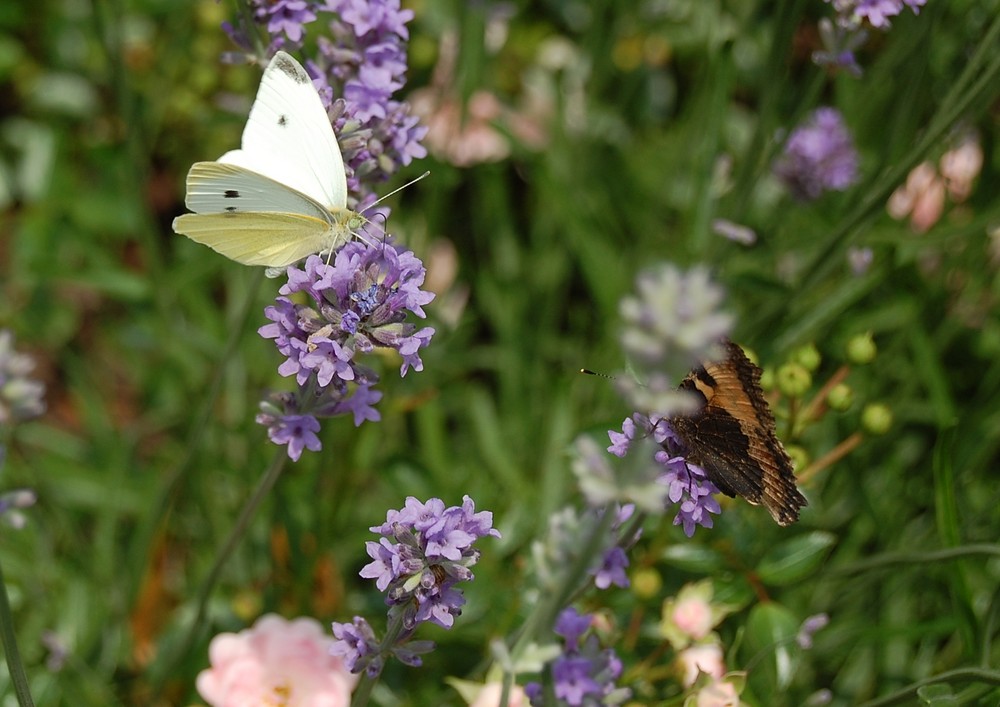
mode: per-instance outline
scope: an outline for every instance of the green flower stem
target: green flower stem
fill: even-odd
[[[922,565],[935,562],[956,560],[983,555],[1000,558],[1000,545],[981,543],[954,547],[936,551],[915,553],[887,553],[837,568],[831,574],[856,574],[877,569],[886,569],[899,565]]]
[[[11,612],[2,570],[0,568],[0,640],[4,651],[5,659],[18,703],[22,707],[33,707],[33,703],[28,686],[28,682],[17,645],[13,627],[13,618]]]
[[[401,611],[390,612],[386,634],[380,644],[379,651],[384,659],[388,659],[391,649],[396,643],[404,632],[403,617],[405,612]],[[380,676],[370,677],[366,672],[362,672],[360,681],[352,694],[351,707],[365,707],[369,701],[371,693],[378,681]]]
[[[554,624],[558,611],[573,600],[576,596],[584,590],[595,555],[601,547],[617,515],[617,503],[610,503],[604,508],[602,517],[592,528],[590,534],[585,538],[580,551],[552,588],[544,588],[533,612],[527,617],[516,638],[511,653],[511,664],[516,666],[520,658],[531,644],[535,643],[543,632],[549,632]],[[509,699],[509,691],[513,684],[515,676],[508,666],[504,666],[503,690],[500,705],[507,704],[502,700]]]
[[[270,492],[284,468],[288,453],[283,446],[275,451],[273,460],[261,479],[254,493],[243,507],[234,527],[226,542],[220,550],[208,575],[202,584],[198,593],[196,614],[186,635],[170,657],[162,662],[159,673],[154,679],[153,695],[160,696],[166,678],[173,674],[178,663],[183,659],[194,644],[199,634],[203,630],[208,601],[226,563],[247,532],[255,512]]]
[[[904,704],[910,705],[915,704],[919,701],[918,691],[922,688],[930,685],[946,683],[960,683],[977,682],[1000,686],[1000,672],[975,668],[960,668],[942,673],[913,683],[908,686],[886,696],[864,703],[860,707],[886,707],[891,705]]]
[[[245,301],[235,320],[231,322],[230,334],[209,383],[189,426],[181,457],[168,473],[159,494],[151,506],[150,512],[142,521],[136,533],[137,540],[133,543],[130,562],[132,567],[142,567],[147,563],[153,539],[161,528],[180,495],[204,436],[210,428],[209,421],[223,384],[226,368],[225,363],[233,358],[242,339],[249,318],[256,309],[256,295],[264,278],[265,269],[257,267],[247,288]],[[142,578],[142,572],[135,572],[130,575],[131,585],[127,595],[135,601]]]

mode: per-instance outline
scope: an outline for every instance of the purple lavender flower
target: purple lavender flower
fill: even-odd
[[[265,308],[265,316],[272,321],[258,330],[261,336],[272,340],[285,359],[277,370],[284,376],[295,376],[300,388],[298,394],[280,394],[263,403],[258,422],[267,426],[272,442],[288,445],[290,458],[297,461],[303,449],[320,450],[318,418],[351,413],[357,426],[365,420],[379,420],[379,413],[371,406],[381,398],[381,393],[371,389],[378,381],[378,374],[358,362],[358,355],[392,347],[401,355],[401,376],[411,368],[420,371],[424,367],[418,351],[430,342],[435,329],[427,327],[419,330],[405,321],[408,312],[420,317],[426,316],[422,307],[435,296],[420,289],[426,272],[421,262],[410,251],[401,251],[386,243],[373,246],[354,240],[337,251],[331,265],[315,254],[307,259],[303,269],[288,267],[288,279],[274,305]],[[310,305],[296,304],[288,297],[299,292],[309,295]]]
[[[567,650],[573,650],[578,647],[583,636],[593,623],[593,616],[586,614],[582,614],[573,607],[566,607],[557,618],[553,631],[564,639]]]
[[[774,164],[774,171],[796,197],[803,200],[813,200],[821,196],[823,192],[833,190],[844,191],[858,180],[858,156],[849,133],[839,112],[832,108],[824,107],[813,112],[805,122],[793,131],[786,144],[783,153]]]
[[[342,657],[345,665],[353,674],[365,671],[369,678],[376,678],[383,670],[387,656],[395,657],[406,665],[417,667],[422,664],[421,655],[433,650],[434,644],[430,641],[415,641],[409,640],[410,631],[397,635],[393,644],[385,646],[377,637],[367,620],[359,616],[355,616],[352,623],[332,622],[332,628],[335,640],[330,650],[332,655]]]
[[[600,589],[606,589],[613,584],[619,587],[624,588],[629,586],[629,580],[624,570],[630,565],[625,551],[621,547],[615,546],[604,554],[601,566],[595,574],[595,585]]]
[[[279,416],[274,419],[265,420],[263,412],[258,418],[258,422],[267,426],[269,437],[275,444],[288,446],[288,456],[294,461],[298,461],[303,450],[319,451],[322,445],[316,434],[320,430],[320,425],[317,419],[311,415],[302,415],[292,414]]]
[[[380,655],[379,643],[371,627],[363,617],[355,616],[352,623],[344,623],[332,622],[332,630],[336,641],[331,647],[330,651],[332,655],[342,657],[346,668],[355,674],[365,669],[371,678],[380,674],[384,662]]]
[[[863,45],[869,35],[866,31],[854,28],[846,28],[840,24],[835,25],[827,18],[822,18],[817,25],[824,49],[814,52],[811,60],[818,65],[843,70],[856,77],[861,77],[862,71],[856,60],[855,51]]]
[[[796,636],[796,643],[804,650],[811,649],[813,644],[813,637],[815,633],[827,626],[830,620],[828,615],[824,613],[819,613],[806,618],[803,622]]]
[[[670,425],[668,420],[663,418],[651,418],[638,413],[624,421],[622,434],[611,429],[608,434],[613,444],[607,450],[617,456],[622,456],[630,450],[634,442],[649,437],[659,446],[653,454],[653,460],[659,468],[657,483],[666,489],[666,502],[678,505],[678,511],[673,521],[674,525],[682,525],[686,535],[691,538],[697,525],[708,528],[714,527],[711,514],[719,514],[722,508],[714,496],[719,490],[700,466],[688,462],[684,456],[685,450],[683,442]],[[623,442],[624,438],[628,439],[628,445]]]
[[[856,28],[866,21],[872,26],[879,29],[887,29],[891,26],[890,19],[900,14],[905,7],[909,7],[915,14],[919,14],[920,8],[926,4],[926,0],[824,0],[832,5],[838,16],[837,21],[842,26],[850,28]]]
[[[254,17],[259,23],[264,24],[269,34],[276,36],[283,34],[292,45],[298,46],[304,34],[304,25],[311,23],[317,18],[314,9],[315,4],[304,0],[259,0],[251,3],[254,7]],[[283,41],[282,46],[287,46]]]
[[[400,8],[399,0],[251,0],[254,22],[264,26],[271,37],[269,55],[281,48],[293,50],[301,46],[306,26],[316,21],[325,22],[326,32],[318,40],[319,54],[306,64],[337,133],[347,170],[350,208],[356,209],[367,200],[374,185],[383,181],[414,159],[426,156],[426,150],[420,143],[427,131],[411,113],[407,103],[394,100],[393,96],[405,85],[407,65],[406,46],[408,35],[407,23],[413,18],[413,11]],[[237,45],[248,55],[253,56],[252,28],[227,26],[223,26]]]
[[[582,705],[613,705],[620,704],[629,698],[631,693],[628,689],[616,687],[615,682],[622,672],[622,665],[612,649],[601,649],[597,637],[593,635],[585,636],[592,622],[592,616],[580,614],[573,606],[562,611],[556,622],[554,631],[564,638],[563,653],[549,664],[548,676],[552,683],[557,705],[576,707]],[[525,692],[534,707],[548,704],[541,683],[533,682],[525,686]]]
[[[432,498],[425,503],[409,496],[401,510],[388,510],[385,523],[369,529],[382,536],[378,542],[366,542],[367,552],[373,560],[360,571],[360,576],[375,580],[379,590],[386,593],[390,624],[385,641],[379,642],[366,619],[355,617],[353,624],[333,623],[335,642],[333,653],[344,657],[346,666],[353,672],[365,670],[371,678],[381,673],[386,656],[393,656],[407,665],[421,665],[421,655],[433,649],[433,642],[410,640],[417,626],[428,621],[450,629],[465,602],[462,592],[454,587],[458,582],[471,580],[474,576],[470,569],[479,560],[479,551],[472,546],[481,537],[500,537],[499,532],[492,528],[492,513],[487,511],[476,512],[473,500],[465,495],[462,506],[446,507],[440,499]]]
[[[446,507],[440,499],[433,498],[423,503],[409,496],[403,509],[388,511],[385,524],[372,527],[372,531],[383,536],[378,543],[368,542],[368,551],[373,560],[360,571],[362,577],[375,579],[379,589],[387,593],[386,604],[401,609],[403,627],[410,632],[420,622],[429,621],[449,629],[465,602],[464,595],[454,587],[458,582],[470,580],[474,577],[469,568],[478,561],[479,553],[472,545],[481,537],[499,537],[499,532],[492,528],[492,514],[488,512],[475,513],[472,498],[465,496],[462,506]]]

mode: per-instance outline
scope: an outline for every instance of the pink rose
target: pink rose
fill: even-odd
[[[497,707],[500,703],[500,699],[502,692],[502,685],[498,682],[492,682],[485,685],[479,692],[474,701],[468,707]],[[521,687],[514,685],[509,693],[508,707],[529,707],[529,702]]]
[[[693,686],[700,673],[705,673],[715,678],[721,678],[725,673],[725,668],[722,648],[717,644],[708,644],[691,646],[678,653],[677,659],[683,672],[682,681],[685,687]]]
[[[672,617],[675,627],[695,640],[700,640],[709,634],[715,622],[710,604],[700,597],[693,596],[686,598],[680,598],[673,608]]]
[[[738,692],[736,688],[732,683],[717,681],[705,686],[698,691],[695,703],[696,707],[739,707],[741,704]]]
[[[196,684],[198,692],[212,707],[251,707],[280,704],[284,707],[348,707],[357,678],[345,669],[340,659],[330,655],[333,636],[326,636],[320,624],[312,618],[299,618],[289,621],[275,614],[268,614],[258,619],[252,628],[236,633],[222,633],[213,638],[209,648],[210,668],[199,673]]]

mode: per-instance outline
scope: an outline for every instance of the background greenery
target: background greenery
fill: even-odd
[[[663,588],[641,596],[625,589],[589,598],[589,606],[609,605],[620,628],[642,626],[617,646],[641,702],[658,703],[678,690],[661,676],[670,657],[653,631],[662,601],[686,582],[711,576],[718,595],[743,608],[721,626],[730,669],[750,668],[749,702],[796,706],[824,687],[838,705],[859,703],[949,670],[980,668],[979,679],[948,682],[961,703],[996,704],[998,679],[1000,366],[996,229],[1000,223],[1000,47],[997,0],[931,0],[919,17],[902,14],[888,33],[875,32],[859,55],[864,77],[831,74],[810,63],[818,19],[831,11],[820,0],[464,3],[426,0],[412,6],[410,90],[430,86],[444,35],[458,40],[453,80],[433,96],[461,99],[484,89],[544,130],[541,142],[524,141],[507,120],[512,154],[501,161],[460,168],[432,156],[408,168],[433,174],[395,199],[391,227],[428,263],[432,277],[458,268],[428,313],[438,333],[424,357],[425,370],[399,380],[386,360],[380,423],[356,428],[346,419],[323,423],[323,450],[286,469],[225,571],[209,605],[210,628],[168,673],[162,704],[197,704],[193,677],[206,666],[209,635],[244,627],[265,611],[343,621],[360,612],[379,625],[382,597],[358,576],[370,527],[410,495],[459,503],[466,492],[494,515],[504,540],[486,543],[465,612],[453,630],[421,629],[440,645],[421,670],[390,666],[378,695],[388,704],[458,704],[444,677],[477,674],[489,639],[514,630],[525,610],[530,542],[544,532],[549,513],[577,499],[565,451],[575,435],[615,428],[628,413],[607,381],[577,375],[577,369],[620,370],[617,305],[642,267],[657,261],[709,264],[728,290],[739,338],[770,368],[810,341],[823,353],[816,389],[842,364],[848,338],[872,330],[880,356],[848,377],[858,401],[847,413],[827,415],[795,442],[816,459],[858,430],[860,408],[872,400],[891,406],[894,426],[802,484],[811,504],[795,527],[778,528],[761,509],[730,503],[715,527],[688,540],[666,520],[649,526],[632,566],[656,571]],[[36,358],[47,387],[48,414],[18,429],[2,476],[3,488],[33,487],[40,498],[24,531],[4,530],[0,554],[35,701],[43,705],[144,704],[193,615],[198,587],[275,449],[253,418],[262,392],[283,386],[273,345],[254,334],[278,284],[171,233],[170,221],[183,210],[183,177],[191,162],[215,157],[236,144],[260,74],[254,68],[220,65],[230,5],[152,0],[54,0],[0,6],[1,321]],[[862,156],[862,183],[809,205],[791,201],[768,175],[780,134],[821,103],[842,109]],[[912,166],[951,147],[956,124],[978,131],[986,160],[971,198],[921,236],[885,214],[884,200]],[[770,640],[820,610],[832,617],[813,650],[797,658],[791,684],[777,683]],[[715,216],[749,224],[760,236],[750,249],[711,233]],[[852,276],[844,254],[850,245],[872,247],[875,263],[864,276]],[[46,631],[70,651],[61,668],[47,664]],[[501,47],[483,45],[484,32],[507,28]],[[719,177],[724,154],[732,163],[729,180]]]

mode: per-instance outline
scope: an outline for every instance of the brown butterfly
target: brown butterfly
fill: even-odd
[[[709,479],[724,493],[732,497],[741,496],[754,505],[762,504],[779,525],[786,526],[798,519],[799,509],[808,503],[796,486],[791,461],[776,435],[774,418],[760,386],[761,369],[750,361],[738,345],[727,340],[723,342],[727,357],[719,362],[705,364],[693,370],[681,383],[680,388],[696,394],[704,404],[700,411],[691,415],[671,417],[670,424],[687,446],[686,458],[704,469]]]

